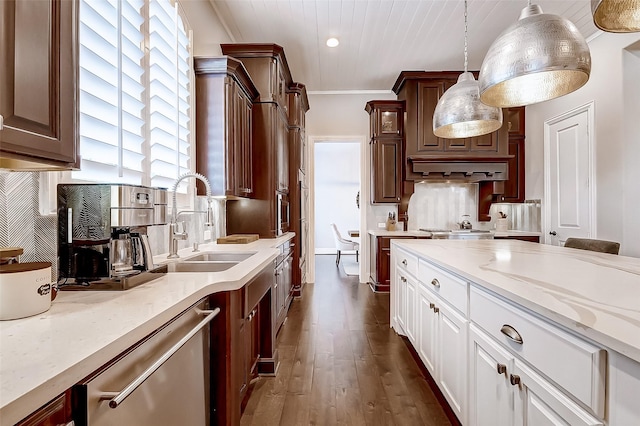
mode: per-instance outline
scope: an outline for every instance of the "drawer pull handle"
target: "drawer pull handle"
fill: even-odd
[[[501,329],[500,331],[511,340],[519,344],[523,344],[523,340],[521,336],[516,329],[511,326],[507,324],[504,324]]]
[[[408,280],[403,276],[402,275],[401,280],[402,282],[406,282]]]
[[[406,266],[407,266],[407,261],[405,258],[402,262],[403,265]]]
[[[439,282],[435,277],[431,282],[431,284],[435,287],[439,288],[440,287],[440,283]]]
[[[429,308],[433,310],[435,308],[435,304],[434,303],[430,303],[429,306]]]
[[[156,371],[172,356],[196,334],[214,318],[220,313],[220,307],[213,310],[202,310],[195,307],[195,312],[199,315],[204,315],[203,319],[181,339],[161,356],[139,376],[131,382],[121,391],[117,393],[113,392],[105,392],[100,399],[108,399],[110,408],[115,409],[132,393]]]
[[[439,308],[438,307],[434,307],[433,309],[434,313],[438,313],[439,312]]]
[[[516,386],[514,385],[519,385],[521,384],[521,380],[519,376],[511,374],[510,377],[510,381],[511,385]]]
[[[507,374],[507,368],[505,364],[498,363],[497,366],[497,373],[500,374],[504,374],[506,378]]]

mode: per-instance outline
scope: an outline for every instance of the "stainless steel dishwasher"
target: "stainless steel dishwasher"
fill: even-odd
[[[209,323],[220,312],[219,308],[208,310],[207,300],[203,299],[137,344],[73,388],[74,420],[76,425],[102,426],[107,425],[119,426],[132,425],[140,426],[151,425],[208,425],[210,418],[209,392],[210,388],[209,369]]]

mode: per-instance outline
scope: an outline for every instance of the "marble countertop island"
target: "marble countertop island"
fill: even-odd
[[[391,244],[410,251],[450,272],[500,295],[571,330],[640,363],[640,259],[514,240],[395,240]]]
[[[214,243],[200,245],[200,251],[254,251],[254,255],[227,270],[220,272],[191,272],[169,273],[135,288],[123,291],[60,291],[47,312],[27,318],[0,322],[0,424],[13,424],[74,385],[85,377],[204,297],[217,292],[240,289],[258,273],[273,262],[280,251],[274,248],[292,238],[294,234],[290,233],[276,239],[263,239],[247,244],[218,245]],[[188,248],[178,251],[183,259],[195,254]],[[168,262],[165,255],[153,257],[156,264]]]

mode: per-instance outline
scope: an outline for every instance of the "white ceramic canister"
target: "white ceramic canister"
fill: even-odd
[[[42,313],[50,308],[52,299],[51,262],[28,262],[26,263],[16,263],[5,265],[0,265],[0,320],[8,320],[22,318]]]

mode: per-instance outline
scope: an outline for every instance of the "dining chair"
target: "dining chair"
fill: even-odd
[[[613,254],[617,255],[619,253],[620,243],[616,242],[602,240],[581,238],[568,238],[565,242],[564,247],[573,248],[592,251]]]
[[[356,262],[358,262],[359,248],[359,243],[342,237],[335,223],[332,223],[331,225],[334,237],[337,252],[336,257],[336,266],[339,266],[342,251],[355,251],[356,258]]]

